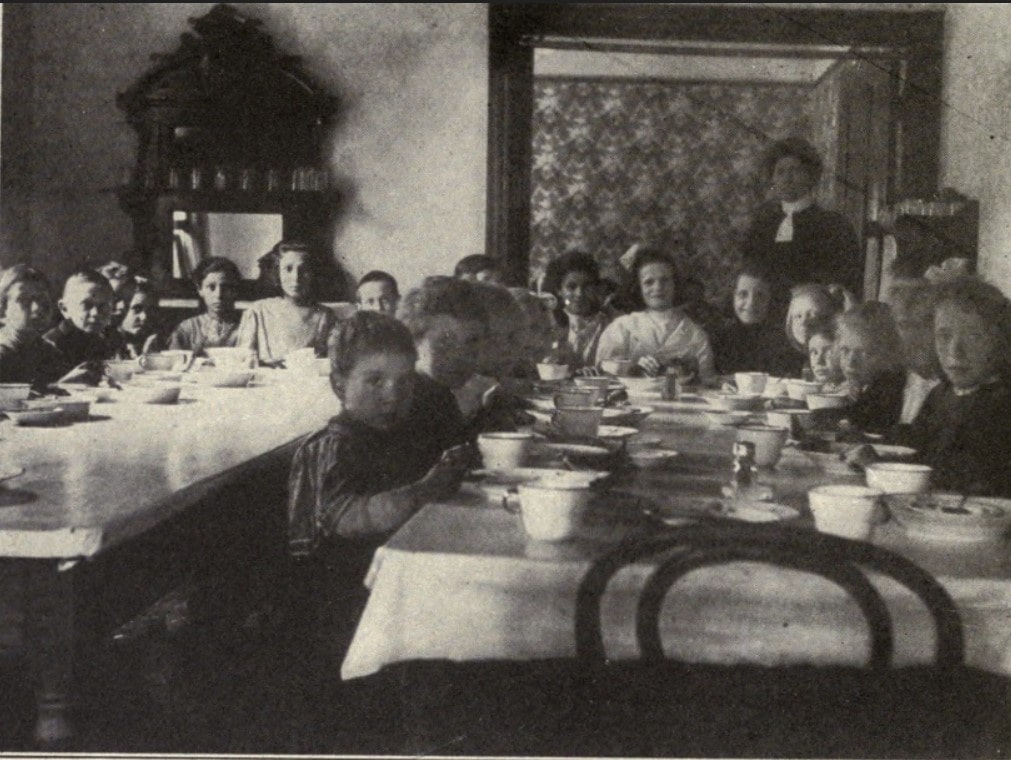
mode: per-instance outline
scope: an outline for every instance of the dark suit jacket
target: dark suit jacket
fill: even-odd
[[[840,283],[859,297],[862,291],[863,262],[856,236],[848,220],[841,214],[813,205],[793,216],[794,238],[789,242],[774,242],[780,225],[785,216],[779,203],[760,206],[744,242],[743,253],[745,261],[753,260],[765,265],[780,281],[781,286],[788,288],[804,282],[816,282],[824,284]]]

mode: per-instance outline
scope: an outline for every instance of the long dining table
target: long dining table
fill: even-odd
[[[639,432],[680,453],[666,469],[627,470],[615,479],[574,539],[554,544],[529,539],[519,517],[477,484],[466,484],[455,499],[422,507],[376,554],[366,580],[370,597],[342,666],[342,677],[349,680],[376,673],[385,665],[412,660],[528,660],[573,656],[576,591],[591,563],[624,538],[657,529],[655,522],[641,518],[644,509],[691,521],[692,511],[716,498],[731,479],[733,428],[709,424],[702,401],[665,402],[633,398],[632,402],[656,407]],[[669,654],[687,660],[727,663],[744,662],[772,665],[794,662],[860,664],[866,657],[869,638],[862,616],[843,591],[817,578],[745,561],[716,569],[699,570],[682,579],[669,598],[661,627]],[[909,536],[894,520],[876,525],[871,541],[908,557],[935,576],[954,599],[964,625],[968,664],[1011,675],[1011,552],[1006,542],[962,543],[929,542]],[[772,489],[774,501],[796,509],[800,517],[776,525],[776,529],[814,531],[806,495],[809,488],[826,483],[861,483],[863,477],[833,456],[787,447],[775,468],[761,472],[758,480]],[[651,567],[645,562],[624,570],[611,582],[601,608],[604,640],[610,658],[636,658],[635,603]],[[935,642],[929,614],[910,592],[877,578],[896,625],[895,663],[930,662]]]
[[[0,423],[0,462],[6,472],[24,471],[0,486],[0,558],[7,600],[23,604],[21,647],[30,654],[37,695],[36,740],[44,745],[69,740],[74,732],[68,713],[73,703],[75,660],[91,623],[96,599],[85,596],[85,577],[95,567],[129,555],[129,561],[116,564],[98,585],[105,602],[144,591],[161,569],[157,564],[197,563],[245,538],[256,510],[284,515],[284,504],[231,504],[223,515],[228,496],[270,469],[283,494],[284,474],[300,438],[321,428],[338,406],[325,377],[299,376],[285,370],[260,370],[248,388],[217,388],[183,382],[179,403],[168,405],[127,403],[116,399],[92,405],[89,420],[50,427],[17,427],[10,420]],[[182,560],[176,553],[192,549],[193,558]]]

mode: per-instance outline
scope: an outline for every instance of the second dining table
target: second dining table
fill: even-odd
[[[668,515],[668,522],[691,521],[694,509],[702,520],[704,509],[731,479],[734,428],[710,424],[702,401],[665,402],[632,398],[655,407],[638,435],[679,452],[666,468],[639,470],[627,466],[617,473],[576,538],[556,544],[529,539],[519,517],[477,484],[466,484],[454,500],[425,506],[376,552],[367,580],[370,597],[342,666],[343,679],[373,675],[386,665],[409,660],[528,660],[573,656],[576,597],[580,582],[592,563],[624,539],[662,529],[650,514]],[[860,664],[867,656],[869,633],[858,609],[842,590],[812,576],[740,561],[721,568],[697,571],[682,579],[665,606],[661,627],[669,654],[685,660],[728,663],[747,662],[771,665],[793,662]],[[929,542],[908,535],[892,520],[875,526],[871,541],[910,558],[937,578],[955,601],[965,629],[967,663],[994,672],[1011,674],[1011,553],[1003,540],[990,543]],[[797,510],[799,518],[770,526],[771,530],[814,531],[806,497],[808,489],[826,483],[862,483],[862,476],[835,457],[787,447],[775,468],[761,472],[758,480],[772,489],[774,501]],[[610,659],[636,658],[635,605],[651,566],[647,561],[623,570],[611,583],[601,606],[604,641]],[[911,593],[873,576],[895,619],[896,665],[931,661],[936,641],[928,612]]]

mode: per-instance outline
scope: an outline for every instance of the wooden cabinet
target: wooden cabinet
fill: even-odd
[[[222,254],[236,261],[245,278],[239,298],[256,298],[270,292],[260,276],[258,262],[281,239],[297,239],[315,246],[331,263],[332,227],[341,197],[322,158],[329,123],[336,111],[336,102],[302,68],[299,59],[279,52],[257,22],[222,3],[200,18],[190,18],[191,32],[183,33],[176,52],[154,56],[154,67],[116,99],[138,136],[138,154],[130,180],[119,192],[121,206],[134,220],[134,265],[152,274],[168,297],[196,295],[188,276],[201,258]],[[336,271],[326,278],[331,292],[321,294],[325,300],[339,300],[343,284]]]

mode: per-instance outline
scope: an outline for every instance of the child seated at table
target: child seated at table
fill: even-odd
[[[732,296],[733,319],[713,335],[713,345],[717,370],[723,375],[742,371],[764,372],[777,377],[787,376],[795,370],[796,358],[782,331],[778,315],[773,314],[773,278],[759,263],[749,263],[740,269],[736,278]]]
[[[844,382],[844,377],[840,367],[838,355],[836,351],[836,329],[834,320],[825,319],[815,323],[808,328],[809,337],[807,342],[808,352],[808,366],[814,381],[822,383],[824,392],[836,391]]]
[[[326,668],[337,668],[365,600],[364,578],[375,549],[425,503],[445,499],[455,493],[473,456],[462,435],[462,424],[450,392],[415,372],[416,349],[409,330],[395,319],[373,312],[358,312],[339,324],[330,337],[328,351],[331,367],[331,386],[342,408],[323,430],[306,439],[294,456],[289,480],[288,513],[289,552],[298,560],[294,572],[290,613],[304,624],[293,627],[309,635],[311,652],[299,652]]]
[[[236,346],[239,316],[235,306],[238,286],[241,280],[241,274],[237,266],[231,260],[221,257],[210,257],[200,262],[193,274],[193,280],[205,311],[180,323],[171,334],[168,343],[170,350],[191,350],[198,354],[205,348],[232,347]]]
[[[113,356],[116,347],[105,337],[112,313],[113,292],[106,278],[92,270],[83,270],[71,275],[66,281],[58,307],[63,319],[58,325],[45,333],[44,340],[52,346],[58,354],[57,373],[63,379],[96,383],[101,376],[100,363]],[[73,376],[66,376],[73,370]]]
[[[812,327],[816,324],[831,319],[842,310],[842,305],[829,291],[825,286],[814,283],[805,283],[792,287],[786,317],[785,330],[788,342],[795,350],[794,369],[788,376],[797,377],[810,373],[810,369],[807,365],[808,342]]]
[[[681,299],[678,274],[673,260],[661,251],[643,248],[636,253],[632,268],[634,293],[637,297],[639,310],[617,318],[606,328],[600,338],[597,356],[598,363],[611,359],[628,359],[635,363],[639,372],[648,376],[658,376],[669,365],[692,365],[692,379],[708,385],[715,380],[714,358],[709,339],[703,329],[676,307]]]
[[[132,359],[160,349],[164,341],[157,331],[159,316],[159,298],[152,283],[146,280],[136,282],[126,310],[111,342],[115,344],[114,355],[121,359]]]
[[[934,345],[933,322],[934,287],[927,279],[902,278],[895,281],[889,290],[888,301],[892,308],[902,344],[906,378],[900,424],[911,424],[917,417],[928,395],[941,381],[941,370]]]
[[[270,268],[283,295],[255,301],[244,313],[239,326],[236,346],[256,350],[260,363],[277,366],[290,352],[312,346],[320,356],[325,350],[328,336],[336,321],[335,313],[316,302],[315,293],[319,283],[320,265],[311,249],[302,243],[282,241],[273,248],[270,255],[276,262],[276,267]]]
[[[6,269],[0,277],[0,383],[28,383],[39,389],[59,378],[61,357],[52,345],[43,340],[43,335],[51,326],[54,309],[48,281],[42,273],[24,264],[19,264]]]
[[[127,309],[132,298],[137,279],[131,267],[117,260],[111,260],[95,268],[97,272],[107,279],[113,292],[113,305],[109,328],[114,330],[118,327],[126,313]]]
[[[860,432],[884,433],[898,423],[902,407],[905,373],[902,363],[901,343],[890,308],[882,302],[866,302],[835,317],[836,333],[835,350],[844,379],[847,393],[853,401],[852,405],[841,411],[841,416]]]
[[[896,428],[891,440],[917,449],[919,460],[933,468],[932,487],[974,495],[1011,497],[1011,468],[1008,464],[1007,448],[1011,435],[1011,304],[995,286],[969,278],[939,285],[935,295],[933,324],[934,344],[943,374],[942,383],[931,391],[913,425]],[[866,461],[872,456],[864,449],[858,455],[857,461]]]
[[[366,311],[378,311],[389,316],[395,316],[400,297],[397,280],[390,274],[380,270],[374,270],[367,273],[359,280],[356,297],[358,309]]]
[[[289,485],[289,545],[294,554],[311,553],[322,542],[338,538],[374,542],[385,538],[426,502],[450,497],[460,484],[466,463],[457,431],[444,427],[430,417],[452,411],[452,398],[442,395],[443,409],[433,408],[431,392],[417,396],[419,378],[415,374],[416,349],[408,328],[391,317],[361,311],[338,325],[329,342],[332,390],[341,403],[341,411],[326,428],[305,441],[294,457]]]
[[[573,249],[548,262],[542,285],[543,291],[552,294],[557,300],[555,320],[562,331],[558,361],[568,364],[578,370],[595,367],[598,342],[604,329],[610,321],[610,316],[603,308],[603,291],[599,266],[591,254]]]

